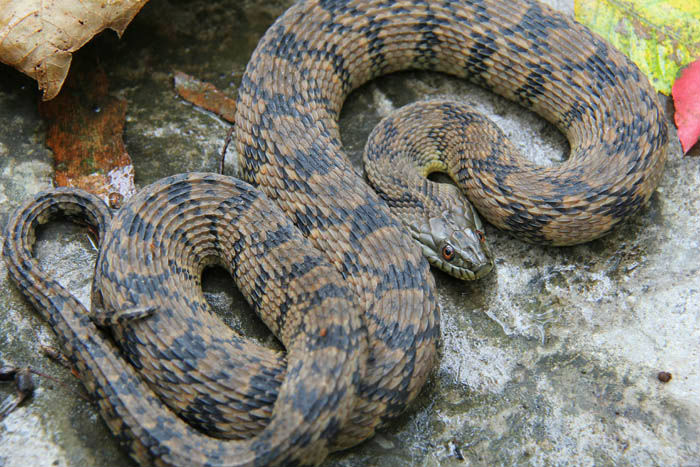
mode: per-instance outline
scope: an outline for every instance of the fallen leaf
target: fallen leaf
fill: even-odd
[[[101,69],[78,63],[73,66],[62,92],[54,100],[39,103],[40,114],[48,121],[47,144],[53,151],[55,170],[54,176],[56,185],[78,187],[94,193],[112,205],[130,197],[135,191],[133,166],[122,139],[127,105],[125,101],[108,95],[108,83],[106,75]]]
[[[175,71],[174,81],[176,92],[184,99],[197,106],[214,113],[230,123],[234,123],[236,105],[236,101],[219,90],[213,85],[209,83],[201,81],[183,72]]]
[[[59,92],[68,73],[72,58],[72,53],[78,50],[95,35],[105,29],[112,29],[120,36],[133,18],[148,0],[0,0],[0,62],[10,65],[38,81],[39,86],[45,100],[53,99]]]
[[[681,71],[680,75],[673,85],[672,92],[675,110],[674,120],[678,131],[678,136],[681,142],[684,153],[687,153],[700,137],[700,60],[697,60]]]
[[[668,96],[673,83],[681,68],[700,57],[700,1],[696,0],[575,0],[574,6],[576,19],[601,35],[624,53],[631,58],[649,78],[655,88]]]

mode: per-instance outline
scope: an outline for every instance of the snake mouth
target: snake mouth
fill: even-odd
[[[431,265],[456,278],[469,281],[481,279],[492,271],[494,267],[494,262],[490,258],[486,261],[475,265],[455,264],[444,261],[441,257],[435,254],[434,250],[424,245],[421,245],[423,254]]]
[[[493,270],[494,266],[493,260],[489,262],[482,264],[473,272],[475,277],[475,279],[479,279],[485,276]]]

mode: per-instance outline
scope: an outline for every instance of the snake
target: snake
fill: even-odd
[[[633,63],[587,28],[533,0],[300,0],[279,17],[260,40],[246,68],[238,91],[235,130],[240,179],[203,173],[172,175],[143,189],[114,214],[92,195],[72,189],[58,189],[37,195],[16,210],[5,229],[4,256],[10,275],[55,331],[109,427],[137,463],[160,465],[318,465],[330,452],[352,446],[370,437],[417,398],[436,360],[439,331],[439,308],[429,262],[463,279],[482,277],[493,265],[476,210],[492,224],[525,241],[553,245],[571,245],[596,239],[639,211],[655,192],[665,165],[668,131],[655,91]],[[554,167],[540,167],[523,158],[496,127],[462,103],[428,102],[388,117],[377,126],[365,155],[367,178],[376,192],[354,171],[342,147],[337,117],[349,92],[377,76],[408,69],[430,70],[466,78],[531,110],[558,127],[569,138],[570,158]],[[38,226],[60,213],[91,224],[100,237],[90,311],[41,270],[31,253]],[[287,348],[277,352],[237,334],[214,317],[201,293],[201,271],[215,263],[227,268],[253,309]],[[434,171],[445,171],[460,188],[448,187],[425,178]],[[463,193],[473,204],[434,199]]]

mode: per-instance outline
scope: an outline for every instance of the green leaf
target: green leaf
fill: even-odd
[[[598,33],[632,59],[649,78],[655,88],[666,95],[670,93],[672,85],[682,67],[700,58],[700,0],[575,0],[575,15],[576,19]]]

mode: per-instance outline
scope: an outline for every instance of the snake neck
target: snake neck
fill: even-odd
[[[493,257],[487,244],[481,220],[473,206],[454,184],[440,183],[429,180],[428,175],[434,172],[441,172],[451,177],[453,182],[457,182],[457,170],[462,159],[496,143],[499,134],[494,125],[483,125],[487,120],[465,107],[456,106],[447,102],[420,102],[400,109],[381,121],[368,138],[363,157],[365,171],[370,184],[390,208],[392,212],[403,224],[420,246],[423,254],[432,265],[460,279],[472,280],[485,276],[493,267]]]

